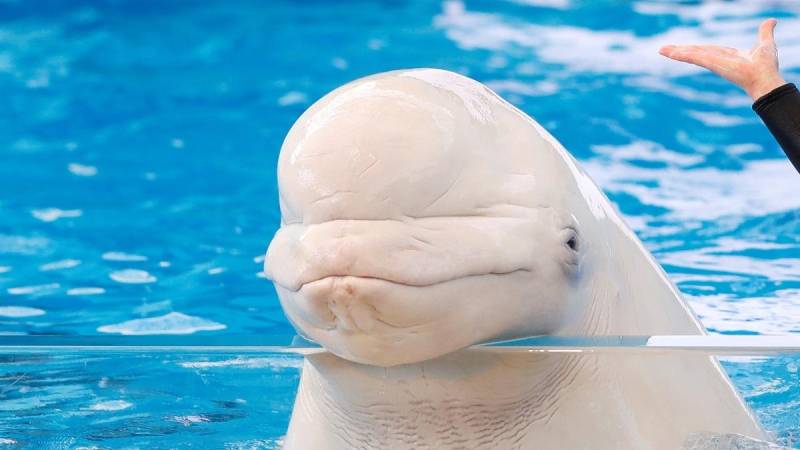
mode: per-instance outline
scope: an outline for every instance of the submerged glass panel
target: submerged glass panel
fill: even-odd
[[[62,352],[8,353],[0,354],[0,449],[3,443],[31,449],[90,447],[109,448],[180,448],[190,441],[207,448],[275,448],[286,430],[299,378],[302,356],[278,353],[247,354],[240,352],[165,352],[147,353],[111,351],[96,353],[69,350]]]
[[[0,335],[0,352],[31,351],[125,351],[148,352],[158,351],[179,352],[225,352],[236,351],[308,354],[325,351],[316,343],[296,335],[264,335],[258,336],[236,335],[152,335],[142,336],[108,335]],[[491,342],[474,346],[473,350],[504,352],[612,352],[616,351],[633,352],[680,351],[706,353],[710,355],[756,355],[800,352],[800,336],[790,335],[777,336],[664,335],[660,336],[536,336],[519,339]]]
[[[205,448],[278,448],[288,425],[305,355],[323,351],[315,344],[293,336],[246,337],[224,336],[0,336],[0,443],[22,448],[132,447],[139,448],[173,448],[188,442],[201,442]],[[726,355],[720,362],[777,445],[792,447],[800,445],[800,390],[798,338],[790,336],[685,336],[625,337],[613,336],[589,338],[571,337],[539,337],[475,347],[467,351],[534,353],[565,353],[564,357],[618,358],[622,352],[647,364],[659,358],[693,354]],[[768,448],[760,443],[735,436],[698,434],[687,437],[687,448]]]

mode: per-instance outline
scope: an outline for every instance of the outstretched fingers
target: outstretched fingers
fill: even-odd
[[[749,52],[732,48],[712,45],[668,45],[661,48],[658,53],[671,59],[696,65],[707,69],[732,82],[746,91],[754,100],[759,98],[771,90],[786,83],[780,75],[777,51],[774,38],[774,32],[777,22],[773,17],[761,23],[758,30],[757,43]]]
[[[712,45],[670,45],[660,48],[659,53],[674,60],[690,63],[710,70],[716,72],[729,68],[739,54],[737,49]]]

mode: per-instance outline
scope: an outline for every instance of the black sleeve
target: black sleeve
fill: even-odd
[[[794,83],[787,83],[758,98],[752,106],[753,110],[758,114],[780,145],[796,169],[800,172],[800,93]]]

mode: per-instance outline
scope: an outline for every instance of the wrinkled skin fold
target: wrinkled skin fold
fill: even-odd
[[[619,335],[704,334],[704,330],[664,273],[599,190],[564,148],[537,123],[474,80],[443,70],[417,69],[380,74],[354,81],[330,93],[310,107],[292,127],[281,150],[278,172],[282,225],[270,243],[265,260],[265,274],[274,284],[286,315],[301,334],[322,344],[331,354],[309,357],[306,362],[286,443],[286,448],[678,448],[689,433],[736,433],[761,439],[767,437],[712,357],[666,357],[648,362],[624,357],[545,355],[488,355],[462,350],[476,343],[534,335]]]
[[[535,309],[536,315],[520,316],[527,293],[541,287],[537,281],[549,270],[554,278],[569,277],[576,267],[578,255],[559,241],[569,239],[573,229],[561,226],[547,208],[516,208],[511,210],[466,217],[429,217],[398,220],[335,220],[312,225],[287,225],[278,232],[270,248],[269,261],[279,261],[283,270],[275,270],[273,275],[281,296],[293,303],[284,306],[295,324],[312,338],[325,343],[331,351],[357,361],[375,364],[390,365],[428,359],[470,345],[475,341],[524,335],[529,329],[544,333],[554,330],[562,311],[548,303]],[[502,328],[484,322],[485,305],[474,298],[504,302],[504,309],[498,309],[497,315],[508,313],[502,320]],[[534,255],[551,252],[556,264],[541,264]],[[553,243],[524,239],[531,235],[553,236]],[[567,295],[553,286],[549,290],[557,294]]]

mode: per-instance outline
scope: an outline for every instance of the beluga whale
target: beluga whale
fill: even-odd
[[[301,335],[317,342],[328,351],[306,357],[284,448],[289,449],[677,449],[706,435],[744,436],[760,441],[769,438],[714,358],[705,354],[553,353],[495,352],[470,349],[474,344],[532,336],[610,336],[699,335],[707,333],[665,273],[621,218],[608,199],[560,143],[533,119],[477,81],[442,69],[412,69],[382,73],[353,81],[325,95],[304,112],[290,130],[279,153],[278,174],[281,225],[269,244],[264,263],[286,316]]]

